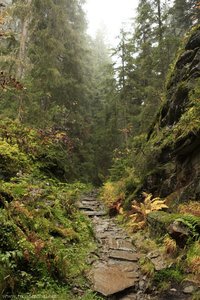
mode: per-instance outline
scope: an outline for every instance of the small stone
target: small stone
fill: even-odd
[[[170,291],[174,293],[175,292],[177,292],[177,289],[173,288],[171,288]]]
[[[158,251],[155,251],[148,253],[147,257],[150,258],[156,258],[160,256],[160,253]]]
[[[186,287],[185,287],[183,291],[185,294],[191,294],[196,290],[195,286],[191,285]]]
[[[181,222],[176,220],[171,224],[170,224],[168,228],[169,234],[173,236],[173,235],[177,236],[175,235],[187,236],[189,235],[189,231],[188,228]]]
[[[167,266],[166,262],[165,262],[161,256],[158,256],[160,257],[152,258],[150,259],[153,264],[156,271],[160,271],[166,268]]]
[[[88,258],[86,261],[86,262],[88,265],[92,265],[97,259],[98,258]]]
[[[146,280],[147,278],[146,274],[145,276],[142,277],[143,280]]]
[[[140,282],[139,280],[139,288],[140,290],[144,290],[145,285],[145,281],[141,280]]]
[[[81,295],[85,294],[83,293],[85,292],[81,289],[76,287],[75,286],[72,290],[74,294]]]

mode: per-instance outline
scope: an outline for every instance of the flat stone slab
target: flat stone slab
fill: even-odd
[[[131,242],[123,239],[118,239],[117,241],[118,247],[120,250],[131,251],[133,251],[134,248]]]
[[[97,211],[97,207],[88,206],[82,205],[81,204],[76,206],[82,211]]]
[[[95,198],[96,197],[85,197],[80,199],[82,200],[80,201],[96,201]]]
[[[96,203],[90,202],[92,203],[88,202],[86,202],[82,201],[77,203],[77,207],[80,209],[96,210],[99,209],[100,205],[99,203],[99,205]]]
[[[119,260],[134,261],[138,261],[139,257],[137,253],[128,251],[120,250],[113,250],[109,253],[109,257],[112,258],[114,258]]]
[[[100,293],[105,296],[113,295],[114,294],[134,286],[138,280],[138,279],[135,273],[128,270],[122,266],[120,265],[111,265],[111,266],[103,264],[99,264],[92,270],[91,275],[91,279],[93,284],[93,288],[95,291]]]
[[[122,267],[126,269],[126,270],[131,272],[135,272],[137,277],[141,276],[140,275],[139,271],[138,273],[139,267],[139,266],[137,262],[129,261],[122,260],[118,260],[110,258],[109,258],[107,262],[110,265],[117,265],[124,266]]]
[[[102,203],[97,202],[99,201],[93,200],[89,200],[89,201],[84,199],[83,198],[80,202],[84,204],[89,205],[87,204],[96,205],[98,206]]]
[[[108,214],[104,211],[93,211],[83,210],[83,213],[88,216],[104,216]]]
[[[117,239],[113,238],[114,237],[109,237],[107,241],[106,242],[108,246],[109,249],[117,249],[118,247]]]
[[[108,236],[108,238],[105,242],[106,245],[107,243],[107,248],[113,250],[121,250],[133,252],[134,248],[131,242],[126,240],[121,239],[117,239],[114,237],[112,237]]]

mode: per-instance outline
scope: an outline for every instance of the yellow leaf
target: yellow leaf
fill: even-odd
[[[134,212],[135,213],[141,213],[142,211],[142,210],[140,206],[132,205],[132,209]]]
[[[145,214],[145,212],[148,207],[146,207],[145,203],[141,203],[141,210],[142,214],[146,215]]]
[[[168,208],[168,206],[163,202],[165,201],[159,200],[161,201],[156,200],[158,201],[153,202],[151,206],[151,210],[153,211],[158,210],[160,210],[164,208]]]
[[[155,198],[153,198],[151,202],[154,203],[152,202],[159,201],[165,201],[160,199],[162,198],[157,197]]]
[[[123,215],[124,214],[124,210],[121,206],[119,209],[119,214]]]
[[[152,194],[143,193],[144,197],[145,195],[144,205],[148,208],[150,209],[151,205],[151,202]]]

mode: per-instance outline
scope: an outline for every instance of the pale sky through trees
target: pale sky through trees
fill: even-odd
[[[87,14],[88,24],[88,28],[89,26],[88,32],[91,36],[95,36],[96,31],[103,25],[107,28],[107,38],[109,43],[114,44],[116,36],[119,35],[120,29],[123,23],[130,22],[130,18],[134,18],[135,14],[135,10],[138,4],[139,0],[87,0],[87,4],[85,5],[85,9]]]

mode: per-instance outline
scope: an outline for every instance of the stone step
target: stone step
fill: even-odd
[[[132,252],[134,248],[133,247],[132,243],[129,241],[128,241],[121,239],[112,238],[108,238],[107,244],[108,244],[109,249],[116,250],[121,250],[128,251]]]
[[[103,216],[107,215],[107,212],[105,211],[95,211],[83,210],[83,213],[88,216],[92,216],[90,217],[95,216]]]
[[[88,201],[82,200],[81,203],[83,205],[90,206],[88,205],[93,206],[97,206],[97,207],[101,205],[99,202],[95,201]]]
[[[82,212],[87,211],[99,212],[100,210],[101,212],[106,210],[96,207],[79,207],[79,208]]]
[[[109,258],[112,258],[120,260],[133,261],[138,261],[139,257],[137,253],[128,251],[120,250],[112,250],[109,254]]]
[[[98,209],[98,207],[87,207],[83,205],[78,205],[78,208],[83,211],[97,211]]]
[[[87,196],[89,197],[85,197],[81,198],[81,201],[89,201],[87,202],[92,201],[96,201],[95,197],[91,196],[92,197]]]
[[[95,291],[100,293],[105,296],[109,296],[117,293],[126,289],[134,286],[138,280],[137,274],[136,273],[127,271],[126,268],[121,265],[108,265],[100,263],[91,271],[91,280],[93,284],[93,288]]]

